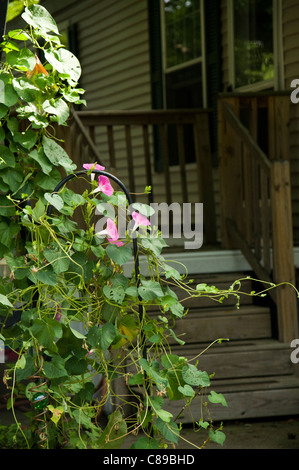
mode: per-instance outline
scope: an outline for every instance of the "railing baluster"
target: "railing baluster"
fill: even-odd
[[[184,151],[184,134],[183,125],[179,124],[176,126],[177,130],[178,154],[179,156],[180,175],[181,183],[182,198],[183,202],[187,203],[188,201],[188,193],[187,186],[186,173]]]
[[[262,235],[263,264],[267,272],[271,272],[271,254],[270,249],[271,251],[270,234],[270,225],[269,202],[269,189],[268,187],[269,183],[269,179],[265,172],[261,171],[261,213],[262,217],[261,221]]]
[[[149,137],[148,126],[144,124],[142,127],[143,143],[144,155],[145,159],[146,177],[146,181],[148,186],[151,186],[151,191],[149,195],[148,194],[148,199],[149,203],[153,202],[154,194],[153,184],[152,177],[152,173],[150,157],[150,144]]]
[[[169,156],[168,147],[167,130],[167,126],[166,124],[158,126],[160,127],[162,146],[163,171],[164,175],[165,184],[166,198],[166,202],[170,205],[172,201],[171,192],[171,185],[169,167]]]
[[[89,135],[92,141],[95,142],[95,127],[94,125],[90,125],[88,131],[89,129]]]
[[[135,199],[135,195],[134,193],[136,192],[135,187],[134,168],[133,157],[132,148],[131,133],[131,129],[130,125],[125,125],[125,135],[126,145],[127,163],[128,175],[130,192],[132,193],[132,199]]]
[[[245,221],[246,239],[250,247],[253,243],[253,217],[254,211],[252,198],[251,196],[253,184],[253,163],[250,157],[250,155],[246,146],[244,146],[244,187],[245,209]]]
[[[196,113],[194,116],[193,128],[197,170],[199,191],[199,201],[204,203],[203,211],[205,240],[212,244],[216,242],[217,238],[216,217],[215,210],[213,184],[213,177],[211,159],[210,136],[209,129],[208,114]]]
[[[114,140],[113,127],[112,125],[108,125],[106,126],[107,132],[107,136],[108,146],[109,156],[110,168],[114,170],[116,170],[116,164],[115,151]]]
[[[261,260],[261,222],[262,216],[260,204],[260,196],[259,191],[260,187],[259,174],[260,168],[258,162],[254,161],[253,185],[252,192],[254,212],[254,231],[255,249],[255,253],[257,258],[260,263]]]

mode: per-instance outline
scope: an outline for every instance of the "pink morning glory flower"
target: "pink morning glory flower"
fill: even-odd
[[[105,167],[95,163],[92,163],[88,164],[83,164],[83,167],[88,170],[94,169],[100,171],[106,170],[105,169]]]
[[[109,178],[103,175],[100,175],[98,181],[98,187],[92,192],[94,193],[98,192],[102,192],[107,195],[110,196],[113,194],[113,188],[110,182]]]
[[[83,164],[83,168],[87,170],[91,170],[92,169],[96,170],[101,171],[105,170],[105,167],[100,165],[96,163],[91,163],[87,164]],[[95,174],[93,173],[91,173],[91,180],[94,180],[95,176]]]
[[[150,221],[143,215],[135,211],[132,213],[132,217],[135,222],[133,229],[133,231],[137,229],[140,226],[148,226],[150,225]]]
[[[114,242],[118,240],[119,237],[116,225],[112,219],[108,218],[107,221],[106,229],[96,233],[97,236],[100,237],[105,237],[105,235],[110,242]]]

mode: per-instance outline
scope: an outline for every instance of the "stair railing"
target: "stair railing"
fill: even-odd
[[[259,279],[277,284],[284,283],[281,287],[269,291],[277,307],[278,333],[280,341],[290,341],[298,335],[297,303],[295,291],[287,283],[295,285],[295,270],[294,266],[290,166],[288,159],[270,160],[261,149],[246,127],[241,122],[238,116],[238,104],[234,107],[235,100],[219,99],[219,142],[220,164],[219,169],[222,219],[221,224],[222,242],[224,247],[240,249],[255,273]]]

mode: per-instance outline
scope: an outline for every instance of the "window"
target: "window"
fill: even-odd
[[[281,21],[279,16],[280,0],[228,0],[228,7],[229,54],[229,65],[230,79],[233,89],[248,90],[259,90],[277,87],[279,78],[278,62],[279,41],[278,29]]]
[[[205,58],[205,14],[211,10],[210,5],[214,5],[215,0],[206,1],[202,0],[148,0],[151,71],[152,99],[152,105],[154,109],[161,108],[174,109],[187,108],[198,108],[207,107],[206,73]],[[195,161],[195,154],[192,142],[192,128],[184,128],[184,138],[186,163],[191,163]],[[168,127],[170,165],[178,165],[177,147],[173,128]],[[162,160],[162,154],[158,130],[154,128],[155,164],[156,171],[161,171],[163,167]],[[217,55],[213,49],[213,57]]]
[[[202,0],[161,0],[162,18],[163,65],[165,93],[165,104],[167,108],[197,107],[201,107],[205,105],[204,91],[205,83],[204,77],[203,28],[203,4]]]
[[[246,1],[234,1],[234,40],[235,84],[236,88],[267,80],[274,79],[273,34],[273,11],[272,0],[248,0]]]
[[[200,0],[164,0],[164,21],[165,29],[166,69],[177,66],[201,57],[201,15]]]

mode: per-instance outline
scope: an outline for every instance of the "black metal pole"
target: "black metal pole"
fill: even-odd
[[[92,170],[92,172],[97,174],[106,176],[111,179],[118,184],[125,194],[130,206],[132,203],[132,199],[129,192],[124,184],[118,178],[111,174],[107,172],[100,170]],[[61,180],[55,188],[52,193],[56,193],[69,181],[78,176],[84,175],[91,170],[82,170],[71,174],[67,176],[62,180]],[[139,260],[137,246],[137,239],[133,237],[133,250],[135,266],[135,272],[136,280],[139,286],[139,278],[140,271],[139,264]],[[49,204],[47,211],[47,216],[50,216],[53,208],[53,206]]]
[[[0,0],[0,40],[2,41],[4,34],[5,34],[6,26],[7,13],[8,5],[9,0]],[[0,61],[1,59],[2,51],[1,53],[0,51]]]
[[[92,173],[105,176],[117,183],[122,190],[125,194],[130,206],[132,203],[132,199],[128,190],[121,180],[109,173],[101,170],[92,170]],[[137,240],[136,238],[133,238],[133,249],[135,272],[136,284],[138,288],[140,284],[140,266],[138,253]],[[67,176],[57,184],[55,188],[52,193],[57,193],[66,183],[74,178],[82,175],[86,175],[90,170],[81,170]],[[145,336],[141,336],[141,342],[143,354],[143,357],[146,358]],[[141,322],[143,318],[143,309],[141,303],[141,298],[139,295],[139,317]],[[46,215],[50,217],[53,207],[53,206],[49,204]]]
[[[5,33],[6,26],[6,22],[8,5],[8,0],[0,0],[0,33],[1,39],[2,39]]]

